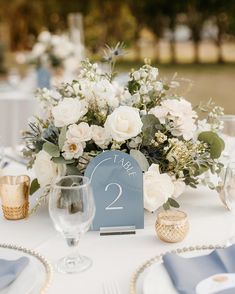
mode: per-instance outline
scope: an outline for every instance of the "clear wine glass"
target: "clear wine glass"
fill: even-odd
[[[70,255],[62,258],[56,264],[57,271],[64,273],[75,273],[83,271],[90,267],[93,261],[89,258],[79,254],[77,248],[81,235],[88,231],[89,228],[95,215],[95,206],[92,189],[90,184],[90,180],[86,177],[78,176],[65,176],[57,179],[52,186],[49,199],[49,213],[52,220],[57,231],[61,233],[66,240],[69,247],[73,249]]]
[[[235,162],[233,161],[228,164],[228,165],[225,172],[224,179],[223,188],[222,192],[224,197],[224,203],[228,209],[229,209],[233,216],[234,219],[235,215]],[[227,242],[228,247],[229,246],[235,243],[235,230],[234,225],[231,224],[230,230],[231,230],[229,238]]]
[[[226,169],[224,181],[223,192],[224,190],[224,198],[227,206],[229,210],[235,213],[235,163],[234,161],[229,163]]]
[[[235,115],[224,115],[220,117],[220,119],[223,123],[223,129],[220,134],[223,139],[225,143],[225,149],[222,154],[222,159],[226,167],[230,160],[230,159],[234,157],[235,141]]]

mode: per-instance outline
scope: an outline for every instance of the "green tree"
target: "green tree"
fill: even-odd
[[[216,0],[207,0],[208,4],[208,14],[216,26],[217,28],[217,35],[214,41],[218,49],[218,62],[223,64],[224,60],[222,46],[225,38],[227,34],[235,35],[235,25],[234,27],[235,19],[235,4],[234,0],[228,0],[224,1]]]
[[[207,10],[205,10],[205,7],[206,3],[202,0],[189,0],[184,4],[186,5],[185,10],[185,11],[187,15],[187,24],[191,31],[191,37],[193,41],[194,47],[194,62],[196,63],[200,63],[199,48],[201,40],[201,35],[205,20],[206,20]]]
[[[138,34],[140,30],[144,27],[146,27],[150,29],[153,33],[155,35],[157,47],[157,51],[155,55],[156,60],[159,59],[159,42],[158,42],[163,35],[164,30],[165,26],[165,20],[163,16],[161,8],[161,4],[163,0],[144,0],[146,1],[138,0],[129,0],[129,4],[131,8],[132,13],[136,19],[138,26],[137,24],[136,31],[136,39],[138,36]]]

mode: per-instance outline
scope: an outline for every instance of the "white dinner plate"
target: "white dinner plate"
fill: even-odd
[[[0,259],[15,260],[24,256],[29,258],[29,263],[16,279],[11,285],[4,289],[0,290],[0,294],[38,294],[45,293],[51,281],[52,273],[52,268],[46,259],[36,252],[29,249],[13,245],[5,244],[0,244]]]
[[[131,287],[130,293],[133,294],[177,294],[178,292],[176,291],[164,266],[161,258],[162,254],[160,254],[147,261],[139,267],[133,275],[131,281]],[[182,256],[186,257],[191,257],[209,254],[213,250],[217,248],[224,248],[224,246],[215,245],[217,246],[208,245],[210,246],[201,246],[184,248],[173,251],[168,252],[176,252]]]

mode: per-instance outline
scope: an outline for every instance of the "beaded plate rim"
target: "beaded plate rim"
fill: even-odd
[[[4,248],[16,250],[22,252],[23,252],[34,257],[42,263],[45,269],[46,275],[45,281],[39,293],[40,294],[45,294],[51,284],[53,275],[53,270],[52,266],[48,260],[42,255],[36,251],[25,247],[11,244],[7,243],[0,243],[0,248]]]
[[[218,249],[222,249],[226,247],[226,245],[201,245],[197,246],[194,246],[184,247],[172,250],[165,251],[165,252],[155,256],[149,259],[140,265],[134,272],[131,277],[130,283],[129,286],[129,293],[132,294],[137,294],[137,288],[136,290],[137,282],[139,277],[148,267],[152,266],[155,262],[159,262],[166,253],[182,253],[196,251],[211,250]]]

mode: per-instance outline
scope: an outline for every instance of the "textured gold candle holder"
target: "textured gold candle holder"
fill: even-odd
[[[0,177],[0,195],[4,217],[9,220],[15,220],[22,219],[28,216],[29,204],[28,200],[29,196],[30,178],[24,174],[19,176],[6,176]]]
[[[157,216],[157,218],[155,226],[156,232],[158,236],[162,241],[170,243],[174,243],[182,241],[186,236],[188,234],[189,228],[189,224],[187,216],[187,214],[181,211],[172,210],[168,211],[160,212]]]

